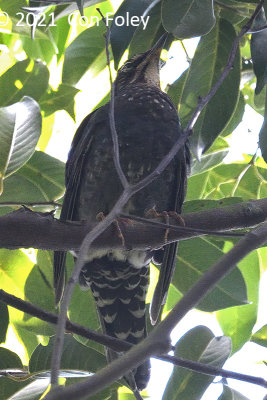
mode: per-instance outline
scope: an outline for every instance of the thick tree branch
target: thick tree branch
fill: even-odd
[[[32,247],[37,249],[52,250],[78,250],[85,236],[98,223],[92,224],[77,222],[63,222],[56,219],[49,213],[41,213],[23,209],[20,209],[0,217],[0,248],[6,248],[11,249]],[[181,215],[185,222],[186,227],[220,232],[236,229],[249,228],[265,221],[267,217],[267,199],[261,199],[208,210]],[[133,221],[129,223],[119,223],[125,239],[126,246],[137,249],[158,248],[165,244],[164,237],[166,226],[162,227],[158,224],[154,225],[152,230],[150,224]],[[107,230],[100,235],[92,244],[92,248],[122,248],[122,242],[116,233],[114,226],[110,226]],[[183,227],[177,225],[177,220],[171,218],[171,223],[176,226],[176,231],[171,228],[168,237],[168,243],[174,241],[186,239],[197,236],[201,234],[184,230]],[[152,222],[159,222],[153,219]]]

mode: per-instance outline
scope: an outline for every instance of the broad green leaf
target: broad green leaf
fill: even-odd
[[[105,356],[96,351],[85,346],[78,342],[69,334],[65,334],[64,339],[64,344],[62,356],[61,361],[61,369],[84,371],[89,372],[87,371],[94,372],[106,365]],[[51,361],[52,351],[54,343],[54,337],[50,339],[48,346],[39,345],[33,353],[30,361],[29,366],[30,372],[49,371],[51,366]]]
[[[29,259],[22,251],[18,250],[10,250],[0,249],[0,287],[7,292],[23,299],[24,297],[24,286],[27,278],[31,270],[32,270],[33,264]],[[9,309],[10,317],[11,322],[14,315],[17,314],[21,314],[21,312],[11,308]]]
[[[223,392],[219,398],[218,400],[249,400],[249,399],[240,393],[233,389],[225,385],[223,385]]]
[[[1,197],[1,202],[14,201],[23,204],[29,202],[52,201],[62,196],[65,190],[64,179],[64,163],[42,152],[36,151],[29,161],[14,174],[5,180],[5,189]],[[18,192],[18,186],[20,189]]]
[[[49,93],[45,93],[45,95],[41,98],[39,103],[41,108],[45,113],[46,116],[48,116],[55,112],[59,110],[64,110],[68,112],[71,117],[75,120],[74,105],[74,100],[75,96],[80,90],[70,85],[62,83],[56,91],[51,90]]]
[[[256,95],[260,93],[264,86],[267,82],[267,56],[264,50],[267,44],[267,33],[266,29],[256,33],[251,34],[251,54],[253,63],[253,67],[255,74],[257,78],[257,84],[255,90]],[[254,20],[252,28],[259,28],[265,25],[267,23],[263,7]]]
[[[18,355],[15,353],[9,350],[4,348],[0,348],[0,370],[15,369],[22,369],[23,367],[22,363]],[[18,390],[25,386],[25,382],[16,382],[11,380],[10,378],[1,376],[0,383],[0,398],[4,400],[9,398],[9,396],[10,396]]]
[[[246,283],[249,304],[244,305],[242,306],[232,307],[226,310],[221,310],[217,312],[217,318],[222,329],[225,335],[229,336],[232,340],[233,352],[238,351],[250,338],[252,334],[252,330],[255,324],[257,319],[258,303],[260,272],[259,258],[256,250],[250,254],[238,264]]]
[[[29,59],[36,60],[41,60],[47,64],[48,65],[49,65],[53,57],[57,52],[58,51],[56,47],[51,39],[51,34],[50,37],[47,37],[47,40],[34,38],[34,40],[30,37],[25,36],[21,37],[22,43],[23,48]]]
[[[190,200],[185,202],[183,206],[183,213],[191,213],[204,210],[211,209],[220,208],[233,204],[242,203],[242,198],[238,197],[229,197],[219,200],[211,200],[207,199],[195,200]]]
[[[103,35],[105,32],[105,24],[99,24],[99,26],[94,26],[81,33],[67,48],[65,52],[65,57],[63,67],[63,77],[62,79],[63,83],[70,85],[75,85],[87,70],[89,70],[93,63],[98,58],[96,57],[101,56],[101,61],[99,58],[98,72],[106,66],[105,49],[105,41]]]
[[[225,336],[219,337],[215,337],[209,329],[203,326],[198,326],[186,333],[179,341],[176,346],[175,352],[175,356],[200,362],[204,364],[221,368],[229,356],[231,351],[231,340]],[[204,392],[212,381],[213,381],[214,377],[190,371],[176,366],[174,369],[163,395],[163,400],[185,400],[200,399]]]
[[[53,253],[46,251],[38,251],[37,256],[37,264],[32,269],[25,283],[24,293],[28,301],[44,310],[55,312],[55,308],[52,273],[53,269]],[[42,335],[51,336],[55,334],[55,327],[45,322],[26,314],[24,315],[23,321],[19,321],[16,325],[22,328],[38,335]],[[43,296],[39,296],[41,292]]]
[[[47,379],[39,379],[26,385],[25,387],[17,392],[12,396],[7,400],[39,400],[41,395],[45,392],[48,387],[50,383],[50,378],[45,378]]]
[[[161,22],[161,4],[160,2],[154,6],[148,14],[149,18],[146,29],[144,31],[143,26],[140,25],[135,31],[129,47],[129,58],[131,58],[134,54],[138,54],[146,51],[151,48],[156,41],[164,32]]]
[[[0,117],[1,121],[0,132],[0,139],[1,143],[0,154],[0,195],[2,191],[3,179],[12,174],[26,163],[33,154],[41,132],[41,116],[38,104],[32,99],[28,97],[24,97],[22,101],[6,107],[0,108]]]
[[[9,323],[9,314],[8,309],[6,304],[0,301],[0,322],[1,320],[0,327],[0,343],[4,343],[6,339],[6,336]]]
[[[69,317],[71,321],[95,330],[100,329],[100,325],[96,309],[95,302],[91,291],[88,287],[88,290],[82,290],[79,285],[76,285],[72,297],[69,308]],[[102,346],[87,339],[77,336],[78,341],[101,352],[104,350]],[[72,256],[68,253],[66,262],[67,268],[67,276],[70,277],[73,267],[73,263]]]
[[[53,132],[53,130],[55,119],[55,114],[53,114],[47,117],[43,117],[42,122],[42,130],[41,135],[37,144],[37,149],[44,152],[48,144]]]
[[[242,121],[245,110],[245,101],[242,92],[240,92],[240,94],[238,102],[234,112],[231,118],[223,130],[220,134],[220,137],[224,137],[230,135],[237,127],[241,122]]]
[[[266,347],[267,347],[267,325],[264,325],[264,326],[252,335],[251,340],[259,345]]]
[[[179,242],[178,260],[172,283],[182,294],[186,293],[200,277],[222,257],[225,254],[207,238],[196,238],[185,241]],[[224,308],[247,303],[246,286],[240,270],[236,268],[215,286],[216,287],[208,294],[205,297],[197,307],[202,310],[209,312]]]
[[[183,127],[187,125],[194,111],[198,104],[199,97],[206,96],[217,81],[223,69],[226,65],[232,45],[233,41],[236,37],[235,30],[229,22],[220,19],[210,33],[202,37],[197,48],[188,73],[184,73],[182,93],[180,100],[179,116]],[[190,139],[191,149],[198,158],[208,149],[229,121],[234,111],[238,101],[239,95],[240,69],[240,59],[239,52],[237,52],[233,68],[216,93],[211,99],[200,115],[195,125],[193,134]]]
[[[209,170],[212,169],[222,163],[223,159],[225,158],[228,153],[229,149],[229,146],[226,141],[219,137],[214,144],[206,153],[202,155],[202,156],[199,162],[194,156],[192,159],[190,175],[192,176]],[[216,145],[217,141],[218,143],[216,147]]]
[[[25,61],[20,61],[15,64],[0,77],[0,106],[6,106],[14,103],[20,101],[23,96],[29,96],[38,101],[40,97],[44,94],[48,86],[49,72],[45,64],[39,61],[33,61],[26,59]]]
[[[249,164],[234,164],[221,165],[203,173],[191,177],[188,181],[187,200],[204,199],[219,199],[227,197],[241,197],[244,201],[263,197],[267,197],[267,173],[266,169],[253,166]]]
[[[22,363],[18,355],[15,353],[5,348],[0,347],[0,368],[1,370],[12,369],[22,369],[23,367]],[[1,383],[1,379],[0,381]]]
[[[125,0],[121,5],[115,14],[113,18],[112,24],[110,29],[110,36],[112,51],[114,59],[115,68],[117,69],[121,58],[123,54],[127,48],[132,38],[134,33],[138,26],[136,21],[133,25],[129,22],[132,17],[139,17],[139,19],[154,0],[138,0],[140,1]],[[145,23],[150,19],[146,15],[145,19]],[[140,25],[145,26],[141,22]]]
[[[176,0],[163,0],[162,5],[162,22],[165,29],[176,37],[182,39],[205,35],[212,29],[216,21],[215,18],[212,0],[181,0],[177,2]]]

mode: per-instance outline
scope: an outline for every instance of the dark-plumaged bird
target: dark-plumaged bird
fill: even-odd
[[[169,97],[161,91],[159,81],[160,55],[165,39],[165,34],[150,50],[132,57],[119,69],[115,82],[114,103],[114,114],[119,146],[121,166],[128,181],[133,184],[150,174],[169,151],[182,133],[176,108]],[[149,263],[154,259],[161,264],[160,276],[150,310],[152,322],[155,323],[169,287],[175,264],[177,246],[175,242],[155,251],[126,250],[89,250],[87,259],[80,275],[80,285],[91,288],[96,303],[102,328],[105,333],[114,337],[123,339],[135,344],[141,341],[146,335],[145,301],[149,282]],[[107,103],[86,117],[76,132],[66,166],[66,190],[60,220],[86,220],[94,222],[99,213],[108,214],[121,194],[123,189],[114,166],[113,157],[113,146],[108,113],[111,104]],[[189,165],[189,151],[186,143],[179,151],[164,171],[146,187],[134,195],[123,208],[123,213],[144,217],[148,211],[154,209],[159,213],[165,211],[174,211],[180,214],[186,191],[187,174]],[[65,273],[65,252],[55,252],[54,271],[54,279],[56,302],[60,301],[64,289]],[[150,365],[149,360],[131,373],[138,390],[145,388],[149,379]],[[115,358],[114,352],[107,350],[109,361]],[[129,384],[131,380],[127,374],[126,379]]]

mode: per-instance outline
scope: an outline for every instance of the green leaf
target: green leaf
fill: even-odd
[[[201,157],[200,161],[198,161],[194,156],[192,159],[191,167],[191,171],[190,175],[192,176],[209,170],[222,163],[223,159],[225,158],[228,153],[229,146],[225,140],[219,137],[211,148]]]
[[[14,201],[23,204],[29,202],[33,202],[50,201],[59,198],[63,195],[65,189],[64,180],[64,163],[42,152],[36,151],[28,162],[14,174],[5,180],[5,189],[1,197],[1,202]],[[18,192],[18,186],[20,189]]]
[[[23,96],[29,96],[38,101],[40,97],[44,94],[48,86],[49,72],[45,64],[39,61],[34,62],[28,59],[17,62],[0,77],[0,106],[6,106],[14,103],[20,101]]]
[[[223,251],[221,250],[206,238],[196,238],[185,241],[179,243],[178,260],[172,283],[181,293],[186,293],[200,277],[224,255]],[[240,270],[236,268],[216,285],[216,287],[208,294],[205,297],[197,307],[202,310],[210,312],[228,307],[247,303],[246,286]]]
[[[197,361],[204,364],[221,368],[231,352],[231,343],[230,339],[224,336],[220,337],[215,337],[209,329],[203,326],[198,326],[189,331],[181,338],[176,346],[175,352],[175,356],[191,360]],[[200,399],[206,389],[213,380],[214,377],[190,371],[180,367],[175,367],[166,388],[163,396],[163,400],[185,400]]]
[[[12,369],[16,368],[17,369],[22,369],[23,367],[22,362],[18,355],[15,353],[5,348],[0,347],[0,368],[1,370]]]
[[[0,117],[1,121],[0,134],[1,147],[0,152],[0,195],[2,191],[1,188],[3,179],[12,174],[26,163],[32,155],[41,133],[41,116],[38,104],[32,99],[28,97],[24,97],[22,101],[6,107],[0,108]]]
[[[45,112],[46,116],[48,116],[55,112],[59,110],[64,110],[68,112],[71,117],[75,120],[74,105],[74,100],[75,96],[80,90],[72,86],[65,84],[61,84],[56,91],[51,90],[51,92],[44,95],[40,100],[40,105],[41,109]]]
[[[64,339],[64,343],[62,356],[61,361],[61,369],[96,372],[100,368],[104,367],[106,364],[105,356],[96,351],[85,346],[78,342],[69,334],[65,334]],[[54,337],[50,339],[48,346],[39,345],[33,353],[29,364],[29,368],[30,372],[50,371],[51,365],[51,361],[52,351],[54,343]]]
[[[24,290],[27,301],[47,311],[55,312],[55,307],[53,285],[53,278],[52,274],[53,268],[53,253],[46,251],[38,251],[37,256],[37,264],[32,269],[26,280]],[[49,324],[36,318],[34,318],[29,315],[25,314],[23,320],[16,325],[37,335],[53,336],[55,332],[55,328]],[[41,292],[43,296],[39,296]]]
[[[233,352],[238,351],[250,338],[252,334],[252,331],[257,319],[260,272],[259,257],[256,250],[250,254],[238,264],[246,283],[249,304],[244,305],[242,306],[232,307],[226,310],[221,310],[217,312],[217,319],[225,335],[229,336],[232,340]]]
[[[188,38],[205,35],[212,29],[216,21],[214,13],[213,4],[213,0],[181,0],[177,2],[176,0],[163,0],[162,5],[162,22],[165,29],[179,39],[183,39]]]
[[[255,90],[256,95],[260,93],[264,86],[267,82],[267,56],[264,50],[267,44],[267,33],[266,29],[256,33],[251,34],[251,54],[253,63],[253,67],[255,74],[257,78],[257,84]],[[266,25],[266,19],[263,7],[254,20],[252,28],[259,28]]]
[[[62,82],[70,85],[74,85],[77,83],[87,70],[89,70],[95,60],[99,57],[100,64],[98,66],[98,72],[106,66],[105,49],[105,41],[103,35],[106,29],[104,24],[100,24],[99,26],[94,26],[86,30],[79,35],[77,37],[67,48],[65,52],[65,56],[63,68]]]
[[[50,383],[50,378],[45,378],[47,379],[39,379],[32,382],[17,392],[11,397],[7,400],[39,400],[41,395],[45,392],[48,387]]]
[[[120,7],[114,15],[110,30],[110,39],[114,60],[115,68],[117,69],[121,58],[123,54],[127,48],[132,38],[137,26],[134,24],[127,23],[127,18],[130,22],[131,17],[141,17],[150,4],[154,1],[152,0],[142,0],[136,1],[128,0],[124,0]],[[123,25],[120,21],[124,21]],[[147,15],[145,19],[147,22]]]
[[[6,304],[0,301],[0,322],[1,320],[0,329],[0,343],[4,343],[6,339],[6,336],[9,323],[9,314],[8,309]]]
[[[242,198],[238,197],[229,197],[219,200],[210,200],[206,199],[196,200],[190,200],[185,202],[183,206],[183,213],[189,213],[210,209],[221,208],[228,205],[240,203],[242,202]]]
[[[145,31],[141,24],[135,31],[129,47],[129,54],[128,58],[130,58],[134,55],[144,52],[151,48],[157,40],[164,32],[161,22],[161,4],[160,2],[154,6],[149,12],[149,18]]]
[[[264,325],[264,326],[252,335],[251,340],[259,345],[266,347],[267,347],[267,325]]]
[[[241,122],[242,121],[245,110],[245,101],[242,92],[240,92],[240,94],[238,102],[235,110],[231,118],[220,134],[221,137],[224,137],[230,135],[237,127]]]
[[[0,370],[14,369],[15,368],[22,369],[23,367],[22,362],[17,354],[9,350],[4,348],[0,348]],[[4,399],[8,399],[11,395],[24,386],[25,386],[25,382],[16,382],[11,380],[10,378],[2,376],[0,380],[0,398],[4,400]]]
[[[87,327],[91,329],[98,330],[100,329],[100,325],[95,303],[91,290],[88,287],[88,290],[81,290],[81,286],[76,285],[73,293],[69,308],[69,317],[71,321]],[[77,340],[83,344],[93,348],[100,352],[103,352],[103,346],[84,338],[77,336]],[[66,264],[67,268],[67,275],[69,278],[73,269],[73,257],[69,254],[67,254]]]
[[[249,399],[240,393],[233,389],[225,385],[223,385],[223,392],[219,398],[218,400],[249,400]]]
[[[182,93],[180,100],[179,116],[183,127],[186,126],[197,106],[199,97],[206,96],[217,81],[221,73],[227,62],[233,41],[236,36],[235,31],[231,24],[224,20],[220,20],[209,34],[201,38],[193,59],[188,73],[184,73]],[[233,68],[216,93],[211,99],[200,115],[195,125],[193,134],[190,139],[191,149],[198,158],[209,148],[216,138],[224,128],[232,116],[238,101],[239,95],[240,69],[240,59],[239,52],[237,52]]]
[[[221,165],[203,173],[191,177],[188,181],[187,200],[192,200],[204,198],[207,199],[219,199],[227,197],[241,197],[244,201],[263,197],[267,197],[267,169],[261,168],[247,164],[234,164]]]

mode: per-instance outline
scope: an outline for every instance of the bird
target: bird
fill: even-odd
[[[130,184],[135,184],[152,172],[182,134],[176,107],[166,93],[160,89],[160,56],[166,37],[164,33],[150,50],[133,56],[118,70],[114,85],[114,114],[116,131],[118,138],[121,168]],[[137,344],[147,336],[146,320],[146,296],[149,283],[149,265],[151,261],[161,265],[158,284],[155,291],[150,310],[152,322],[156,322],[170,284],[176,261],[177,244],[173,243],[156,250],[117,249],[103,250],[89,250],[79,280],[81,287],[90,288],[94,297],[102,329],[105,334]],[[123,187],[114,166],[113,155],[113,145],[109,120],[110,102],[93,111],[84,119],[75,134],[68,157],[65,176],[66,188],[60,219],[62,221],[87,221],[94,222],[100,213],[107,215],[123,191]],[[146,187],[132,196],[122,210],[126,214],[145,218],[152,209],[158,213],[172,211],[180,215],[185,196],[190,163],[189,143],[185,143],[163,172]],[[56,251],[54,257],[54,282],[56,303],[60,302],[64,289],[66,252]],[[130,386],[140,391],[146,387],[150,376],[150,361],[148,360],[125,377]],[[110,362],[119,355],[107,349],[107,358]]]

